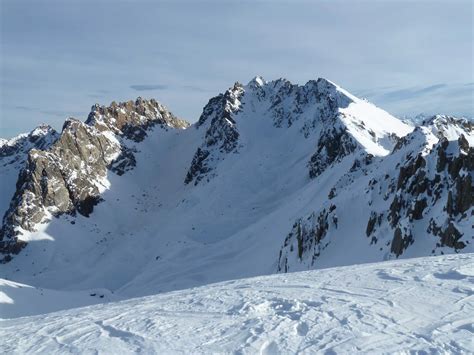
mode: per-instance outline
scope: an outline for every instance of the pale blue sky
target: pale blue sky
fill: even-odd
[[[366,97],[389,112],[399,116],[437,112],[473,116],[473,1],[450,0],[440,1],[260,1],[143,1],[1,0],[1,69],[0,136],[7,137],[26,131],[43,122],[60,129],[65,118],[72,116],[84,119],[92,104],[132,99],[138,96],[154,97],[167,106],[176,114],[190,121],[196,121],[209,98],[223,91],[236,81],[247,82],[258,73],[268,80],[284,77],[301,84],[318,77],[330,79],[355,94]]]

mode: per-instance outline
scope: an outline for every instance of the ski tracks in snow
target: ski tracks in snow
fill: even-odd
[[[230,281],[181,291],[35,316],[0,321],[0,352],[5,353],[140,353],[186,353],[276,354],[301,353],[418,353],[469,353],[474,351],[473,337],[474,291],[473,253],[362,265]]]

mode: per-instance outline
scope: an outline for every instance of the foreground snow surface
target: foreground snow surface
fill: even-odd
[[[474,254],[462,254],[404,260],[260,277],[231,281],[185,290],[41,315],[0,321],[0,353],[106,353],[122,354],[127,353],[232,353],[237,354],[320,353],[472,353],[474,349],[473,338],[474,298]]]

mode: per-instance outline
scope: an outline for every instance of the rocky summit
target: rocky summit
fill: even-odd
[[[101,288],[102,295],[136,296],[243,277],[402,258],[474,251],[474,126],[471,120],[439,115],[414,123],[406,123],[363,99],[358,98],[330,81],[322,78],[298,86],[285,79],[269,81],[257,77],[245,85],[236,83],[223,93],[211,98],[194,124],[179,119],[157,101],[141,99],[104,106],[94,105],[85,123],[70,117],[59,133],[45,125],[11,140],[0,140],[0,160],[2,184],[0,211],[4,214],[0,237],[0,276],[39,287],[58,288],[69,285],[82,289]]]
[[[66,213],[73,215],[79,213],[88,217],[95,206],[101,199],[101,192],[107,188],[106,176],[109,170],[120,175],[135,165],[135,159],[130,142],[140,142],[145,138],[149,129],[156,125],[166,128],[186,128],[189,124],[177,118],[155,100],[145,100],[139,98],[135,101],[130,101],[118,104],[114,102],[108,107],[96,105],[93,106],[86,122],[70,118],[64,124],[61,135],[49,127],[40,126],[29,134],[3,143],[0,148],[2,158],[12,158],[14,162],[20,160],[23,155],[28,155],[16,182],[16,190],[5,214],[0,236],[0,252],[5,253],[4,262],[10,260],[10,254],[17,254],[27,243],[17,236],[24,231],[34,231],[37,224]]]

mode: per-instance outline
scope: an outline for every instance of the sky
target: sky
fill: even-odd
[[[59,130],[67,117],[86,118],[94,102],[107,105],[112,101],[123,101],[138,97],[155,98],[177,115],[191,122],[197,121],[207,100],[230,87],[236,81],[246,83],[259,74],[269,81],[283,77],[300,84],[319,77],[327,78],[360,97],[364,97],[396,116],[413,116],[420,113],[442,113],[474,117],[473,40],[473,2],[460,0],[428,1],[382,0],[360,1],[148,1],[0,0],[1,51],[0,56],[0,137],[8,138],[46,122]]]

